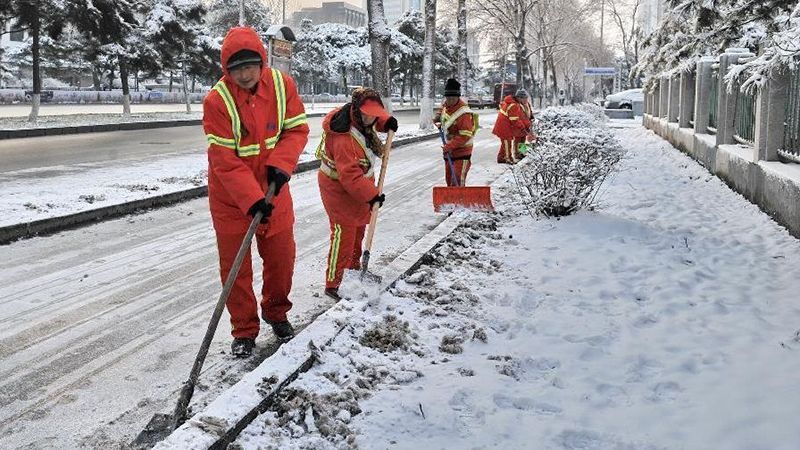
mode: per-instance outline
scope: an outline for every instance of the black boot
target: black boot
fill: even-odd
[[[231,345],[231,352],[233,356],[238,358],[242,358],[251,357],[253,349],[255,345],[255,340],[250,338],[235,338]]]
[[[294,330],[291,324],[287,321],[283,321],[281,322],[268,322],[271,326],[275,335],[279,341],[284,342],[291,340],[294,336]]]
[[[343,298],[339,295],[338,290],[338,288],[326,288],[324,292],[325,295],[335,300],[335,301],[339,301]]]

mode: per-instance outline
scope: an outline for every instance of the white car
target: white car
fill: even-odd
[[[604,106],[609,109],[633,109],[633,102],[643,103],[644,99],[643,91],[640,87],[636,89],[630,89],[606,96]]]

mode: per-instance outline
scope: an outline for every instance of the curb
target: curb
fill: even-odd
[[[280,346],[277,352],[266,359],[255,369],[247,374],[237,383],[225,391],[161,442],[153,448],[159,450],[212,449],[224,450],[257,416],[266,411],[273,405],[282,390],[301,374],[311,368],[320,350],[330,344],[346,326],[349,316],[347,306],[338,303],[315,318],[290,341]],[[413,244],[389,264],[383,272],[379,292],[384,291],[395,284],[401,277],[416,270],[422,262],[423,256],[437,245],[463,222],[465,214],[450,214],[429,233]]]
[[[163,128],[170,128],[186,126],[198,126],[202,124],[202,119],[177,119],[175,120],[164,120],[136,122],[128,122],[105,124],[56,127],[47,128],[4,129],[0,129],[0,140],[61,135],[101,132],[124,131]],[[315,112],[313,113],[308,113],[307,117],[324,117],[328,112]],[[418,111],[420,108],[405,108],[393,110],[396,111]]]
[[[179,191],[115,205],[108,206],[73,214],[0,227],[0,245],[7,245],[16,240],[51,234],[88,225],[105,220],[109,220],[145,210],[166,206],[200,197],[207,196],[207,186],[200,187]],[[438,138],[438,134],[430,134],[400,139],[393,142],[393,147],[399,147],[427,140]],[[295,174],[317,169],[320,164],[319,160],[300,162],[295,169]]]

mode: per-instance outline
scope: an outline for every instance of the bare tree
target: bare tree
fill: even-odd
[[[467,34],[467,13],[466,0],[458,0],[458,12],[457,17],[459,54],[457,72],[459,81],[462,87],[462,92],[466,95],[468,91],[468,77],[467,73],[468,63]]]
[[[420,129],[425,130],[430,130],[433,126],[432,121],[433,117],[434,97],[433,89],[434,69],[434,56],[436,41],[436,0],[425,0],[424,14],[425,24],[425,36],[423,52],[422,83],[422,96],[420,108]]]
[[[609,5],[611,16],[620,33],[622,49],[627,68],[631,68],[638,63],[638,57],[639,35],[637,21],[637,15],[642,4],[642,0],[607,0]]]
[[[368,34],[371,48],[372,76],[374,87],[379,93],[386,108],[391,112],[390,76],[389,57],[389,49],[391,33],[387,26],[384,10],[383,0],[368,0]]]
[[[481,0],[476,3],[475,10],[486,24],[513,40],[514,44],[517,71],[516,78],[517,85],[521,87],[526,86],[526,79],[530,80],[532,74],[526,74],[528,66],[528,60],[530,53],[526,43],[528,18],[534,7],[540,0]]]

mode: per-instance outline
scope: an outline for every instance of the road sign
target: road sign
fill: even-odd
[[[612,76],[616,75],[616,69],[612,67],[585,67],[584,72],[584,76]]]

